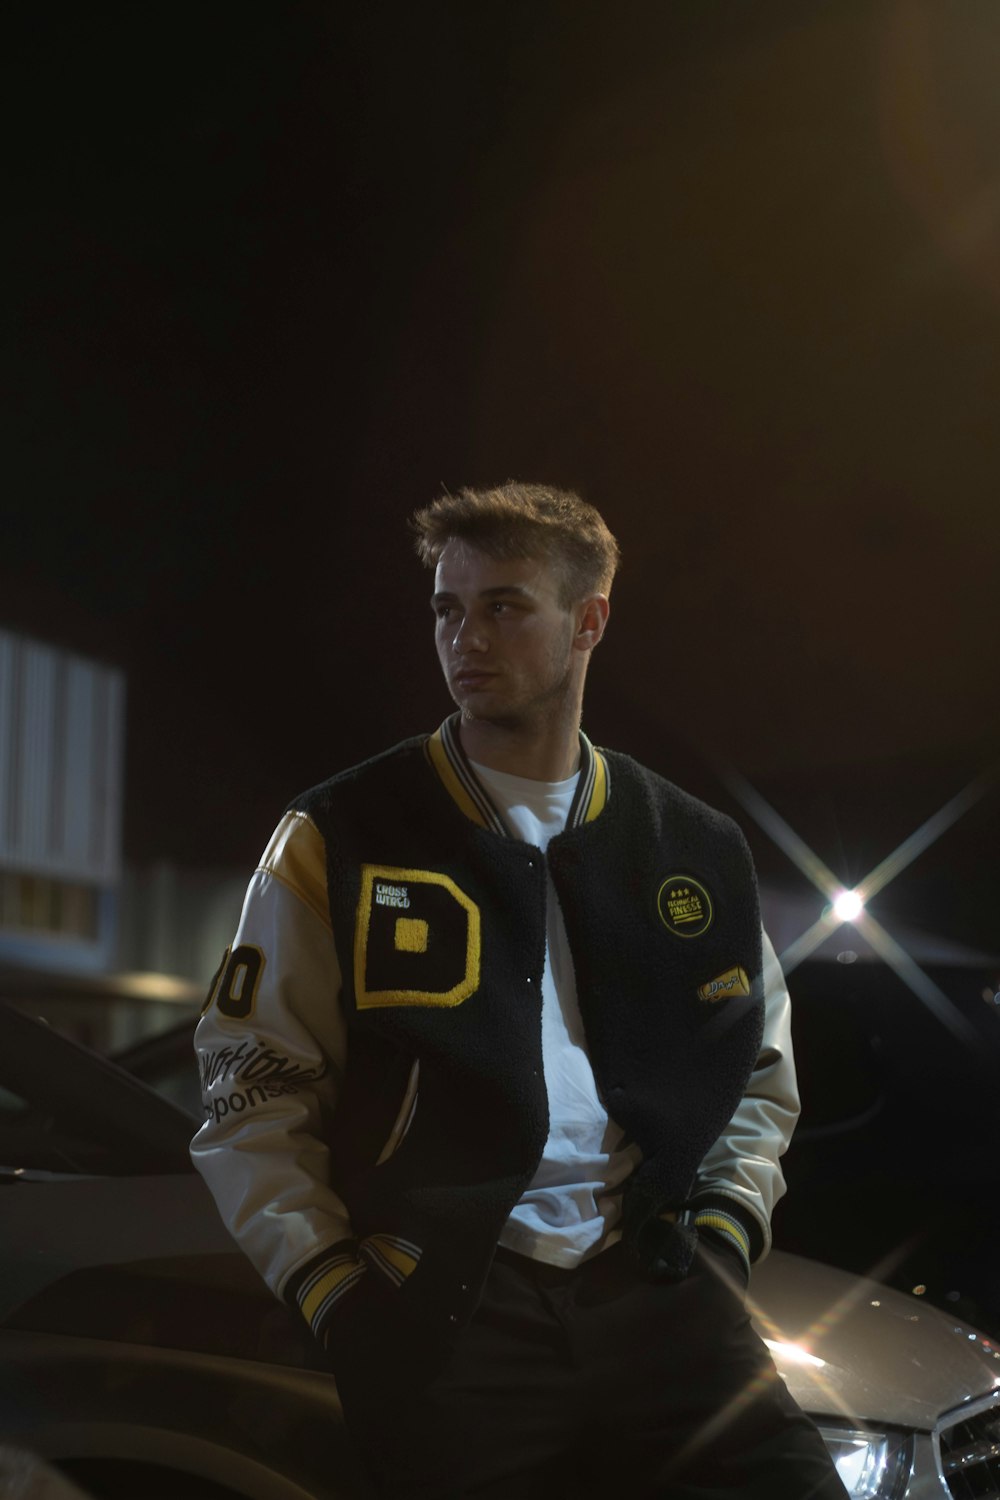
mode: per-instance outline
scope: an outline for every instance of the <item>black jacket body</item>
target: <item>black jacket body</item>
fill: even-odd
[[[343,971],[342,1005],[349,1025],[347,1074],[329,1135],[333,1182],[348,1207],[358,1241],[382,1236],[409,1247],[413,1259],[390,1288],[409,1319],[447,1339],[471,1317],[505,1220],[536,1172],[548,1132],[548,1116],[542,1060],[541,995],[545,954],[546,858],[564,915],[591,1064],[608,1113],[640,1147],[644,1159],[625,1190],[644,1207],[631,1223],[686,1203],[700,1162],[740,1103],[757,1057],[763,1025],[760,919],[754,870],[746,843],[736,824],[625,756],[604,750],[611,790],[601,815],[554,838],[544,856],[537,848],[476,825],[462,812],[432,769],[422,738],[409,741],[312,789],[292,805],[313,819],[325,842],[331,920]],[[395,1151],[383,1154],[417,1060],[420,1088],[412,1119]]]

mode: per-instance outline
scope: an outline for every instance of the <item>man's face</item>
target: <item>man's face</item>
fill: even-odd
[[[435,637],[439,659],[454,701],[466,716],[511,727],[548,718],[571,693],[577,674],[585,668],[585,655],[573,649],[577,630],[576,609],[566,609],[559,600],[559,575],[548,561],[536,559],[497,560],[467,544],[456,541],[447,543],[437,567],[432,605],[436,618]]]

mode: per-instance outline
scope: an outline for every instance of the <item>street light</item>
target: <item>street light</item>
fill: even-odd
[[[842,890],[835,898],[833,902],[833,911],[838,920],[845,923],[856,921],[864,909],[864,902],[857,890]]]

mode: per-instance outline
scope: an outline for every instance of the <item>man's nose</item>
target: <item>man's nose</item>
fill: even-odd
[[[456,626],[452,643],[452,649],[458,655],[463,655],[471,651],[486,651],[488,643],[483,632],[472,622],[468,616],[463,616]]]

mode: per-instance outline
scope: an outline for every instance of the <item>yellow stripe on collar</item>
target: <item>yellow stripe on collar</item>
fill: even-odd
[[[480,827],[487,827],[486,820],[459,780],[452,766],[443,741],[440,727],[426,742],[426,751],[431,764],[438,775],[443,785],[463,814]]]
[[[593,748],[592,752],[594,759],[594,786],[591,795],[589,805],[583,819],[584,822],[595,821],[603,811],[607,801],[608,785],[608,776],[606,763],[600,751]]]

